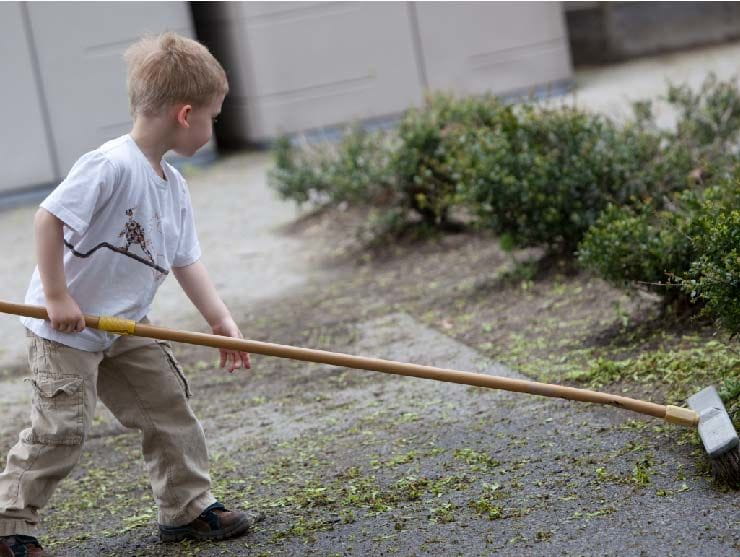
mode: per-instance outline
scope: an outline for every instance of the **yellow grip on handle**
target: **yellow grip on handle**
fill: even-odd
[[[136,322],[132,320],[124,319],[108,316],[100,316],[98,324],[98,329],[120,335],[130,335],[135,333]]]

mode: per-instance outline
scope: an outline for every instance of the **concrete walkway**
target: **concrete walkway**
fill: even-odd
[[[575,74],[575,91],[571,98],[579,105],[588,107],[616,118],[624,117],[630,114],[631,103],[638,100],[657,97],[665,93],[667,81],[676,84],[686,83],[696,90],[712,71],[722,80],[736,78],[740,73],[740,41],[724,45],[699,49],[693,51],[646,58],[617,65],[580,70]],[[664,108],[655,107],[659,125],[669,125],[672,120],[672,114]]]
[[[222,160],[206,169],[196,171],[189,179],[206,264],[227,304],[243,310],[254,300],[277,295],[284,289],[300,284],[314,269],[309,262],[314,249],[300,238],[281,235],[277,229],[299,215],[293,204],[276,200],[266,183],[266,172],[270,163],[270,157],[264,153],[233,156]],[[630,103],[635,100],[657,96],[664,92],[668,80],[698,86],[711,70],[724,80],[735,76],[740,66],[740,42],[726,45],[644,59],[623,64],[578,71],[575,76],[576,88],[574,93],[562,99],[618,117],[628,114]],[[0,213],[0,232],[7,246],[0,274],[0,299],[22,301],[35,261],[32,237],[32,223],[35,207],[25,207]],[[157,298],[152,316],[155,321],[177,327],[204,327],[203,323],[174,280],[170,278],[163,286]],[[16,319],[3,316],[0,320],[0,368],[21,365],[25,357],[23,330]],[[666,111],[659,113],[661,122],[668,123],[672,116]]]

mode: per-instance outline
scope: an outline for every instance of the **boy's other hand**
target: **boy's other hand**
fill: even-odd
[[[53,329],[66,333],[79,332],[83,331],[85,328],[84,316],[75,300],[68,294],[56,298],[47,298],[46,304],[50,322]]]
[[[243,367],[247,370],[251,368],[250,358],[249,353],[224,349],[219,349],[220,353],[220,367],[225,368],[231,373],[236,369]],[[242,333],[232,318],[229,317],[218,323],[212,326],[213,333],[218,335],[236,338],[243,338]]]

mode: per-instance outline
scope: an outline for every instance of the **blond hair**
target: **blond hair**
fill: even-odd
[[[167,32],[156,36],[145,36],[129,47],[123,55],[128,68],[127,84],[131,111],[131,115],[155,115],[168,106],[181,102],[201,106],[206,105],[219,96],[228,93],[228,83],[224,69],[205,46],[196,41],[171,32]]]

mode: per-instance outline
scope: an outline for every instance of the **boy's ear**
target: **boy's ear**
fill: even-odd
[[[186,128],[190,127],[189,121],[189,117],[192,111],[192,105],[186,104],[181,106],[177,109],[176,116],[177,122],[182,126]]]

